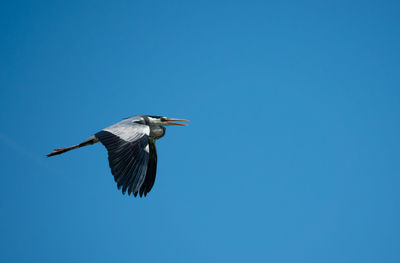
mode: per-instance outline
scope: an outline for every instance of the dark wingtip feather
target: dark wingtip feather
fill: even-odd
[[[147,172],[144,183],[141,187],[140,192],[146,197],[147,195],[151,190],[154,184],[156,175],[157,163],[157,154],[155,145],[154,141],[150,141],[149,145],[150,149],[150,153],[148,165]]]
[[[146,177],[146,171],[143,167],[147,169],[148,163],[148,153],[144,150],[148,143],[148,136],[144,134],[133,141],[126,141],[111,132],[103,130],[95,134],[96,138],[108,149],[108,155],[109,165],[118,189],[124,194],[128,193],[129,196],[132,192],[135,197],[138,195],[139,185],[144,184],[139,180]]]

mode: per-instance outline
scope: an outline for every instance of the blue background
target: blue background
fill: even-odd
[[[400,48],[400,5],[398,1],[110,1],[2,1],[0,9],[1,40],[0,45],[0,147],[1,169],[0,200],[0,262],[330,262],[400,262],[400,161]],[[159,160],[156,185],[146,199],[124,196],[118,191],[109,170],[106,149],[100,143],[46,160],[45,154],[58,147],[76,144],[105,127],[137,113],[191,119],[189,127],[168,127],[166,136],[157,143]]]

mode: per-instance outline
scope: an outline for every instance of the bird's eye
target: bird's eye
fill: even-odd
[[[165,117],[161,117],[161,121],[167,121],[167,118]]]

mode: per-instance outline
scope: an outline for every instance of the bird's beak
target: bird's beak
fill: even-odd
[[[168,125],[177,125],[182,126],[186,126],[189,124],[180,123],[176,123],[172,121],[190,121],[185,119],[180,119],[168,118],[167,121]]]

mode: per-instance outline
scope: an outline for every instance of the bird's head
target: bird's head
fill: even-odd
[[[149,121],[150,125],[167,126],[177,125],[182,126],[187,126],[187,124],[183,123],[177,123],[174,121],[187,121],[189,120],[181,119],[171,118],[159,116],[148,116]]]

